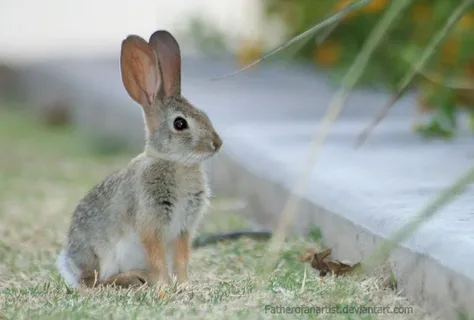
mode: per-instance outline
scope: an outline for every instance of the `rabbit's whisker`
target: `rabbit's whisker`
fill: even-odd
[[[196,151],[193,151],[187,154],[185,159],[184,159],[183,163],[186,165],[192,162],[192,161],[196,155]]]

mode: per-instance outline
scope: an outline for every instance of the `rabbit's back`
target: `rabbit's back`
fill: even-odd
[[[100,241],[116,233],[120,226],[126,225],[128,220],[132,220],[136,205],[136,198],[133,189],[133,178],[135,174],[135,170],[134,166],[129,166],[124,169],[115,172],[111,174],[104,180],[91,189],[79,203],[75,209],[73,214],[71,226],[69,231],[71,235],[82,232],[86,233],[88,238],[94,241]]]
[[[65,248],[61,254],[58,262],[60,270],[70,284],[75,285],[79,278],[92,277],[94,272],[100,270],[100,278],[104,278],[119,271],[121,262],[120,257],[125,255],[124,251],[129,252],[140,252],[132,249],[140,249],[135,245],[138,243],[133,235],[133,217],[136,206],[136,198],[133,192],[133,177],[135,173],[134,165],[113,173],[90,190],[79,203],[74,210]]]

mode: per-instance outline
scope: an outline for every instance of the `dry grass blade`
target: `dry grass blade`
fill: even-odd
[[[434,217],[437,212],[444,206],[448,204],[465,191],[468,185],[474,183],[474,166],[468,170],[448,188],[443,191],[414,217],[410,222],[406,224],[392,235],[390,238],[386,240],[377,248],[373,254],[364,265],[365,272],[368,272],[378,265],[379,265],[387,260],[392,250],[401,242],[407,239],[415,233],[417,229],[429,220]]]
[[[290,47],[288,48],[286,52],[288,57],[291,58],[292,58],[297,55],[298,52],[314,38],[311,37],[307,37],[305,38],[300,40],[296,43],[295,43]]]
[[[324,42],[330,35],[340,24],[343,19],[341,18],[337,20],[332,24],[330,25],[325,29],[321,31],[323,32],[317,37],[316,42],[318,45]]]
[[[400,82],[398,86],[397,90],[373,121],[359,136],[356,142],[356,147],[360,147],[367,139],[370,134],[377,125],[377,124],[381,122],[391,108],[405,92],[408,86],[413,79],[420,71],[452,28],[454,27],[457,22],[474,2],[474,0],[464,0],[453,12],[444,26],[435,36],[418,60],[412,67],[410,70]]]
[[[330,23],[327,27],[320,30],[322,32],[316,37],[315,44],[319,45],[324,42],[337,27],[341,22],[343,19],[342,17],[331,24]],[[300,40],[298,44],[294,44],[291,48],[288,49],[289,56],[291,57],[295,55],[304,47],[312,38],[308,37],[304,39]]]
[[[255,61],[232,73],[219,77],[210,79],[212,81],[219,80],[231,77],[236,75],[246,70],[267,59],[278,52],[307,37],[314,34],[325,27],[330,26],[337,23],[347,15],[353,11],[359,9],[374,0],[359,0],[359,1],[352,3],[341,10],[325,19],[321,22],[293,38],[285,42],[269,52],[264,55]]]
[[[360,78],[369,60],[372,53],[396,17],[410,4],[412,0],[401,0],[392,3],[382,18],[378,23],[372,32],[342,81],[341,87],[336,93],[331,102],[321,123],[311,141],[310,148],[310,154],[293,191],[282,212],[277,227],[270,243],[270,251],[276,251],[280,249],[285,238],[286,230],[295,215],[300,197],[307,188],[311,178],[311,173],[316,161],[318,153],[333,124],[338,118],[349,95],[350,91]]]

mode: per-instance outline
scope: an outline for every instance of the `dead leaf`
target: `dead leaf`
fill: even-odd
[[[354,269],[360,265],[360,263],[357,263],[353,265],[347,264],[337,260],[332,260],[334,261],[327,261],[326,263],[331,272],[332,272],[337,276],[343,275],[344,274],[349,273],[354,270]]]
[[[332,250],[333,249],[329,248],[319,253],[315,253],[311,262],[312,267],[318,270],[323,270],[321,269],[325,268],[324,260],[331,254]]]
[[[331,273],[337,276],[343,275],[349,273],[353,271],[360,266],[360,263],[351,264],[328,258],[332,252],[332,248],[327,249],[318,253],[313,249],[309,249],[300,256],[300,260],[303,262],[307,262],[310,261],[311,265],[314,269],[318,270],[320,277],[324,277],[327,273]]]
[[[329,269],[324,260],[331,254],[332,250],[333,249],[329,248],[319,253],[315,253],[312,260],[311,261],[311,266],[315,269],[320,271],[320,276],[324,277],[330,270]]]

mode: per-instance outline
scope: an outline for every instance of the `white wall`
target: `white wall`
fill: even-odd
[[[0,0],[0,59],[9,59],[13,57],[20,59],[69,55],[87,55],[114,52],[124,37],[132,33],[141,35],[146,39],[154,30],[163,28],[171,30],[182,27],[186,20],[186,16],[194,12],[204,13],[209,19],[228,32],[249,36],[255,35],[260,14],[255,5],[260,0]]]

